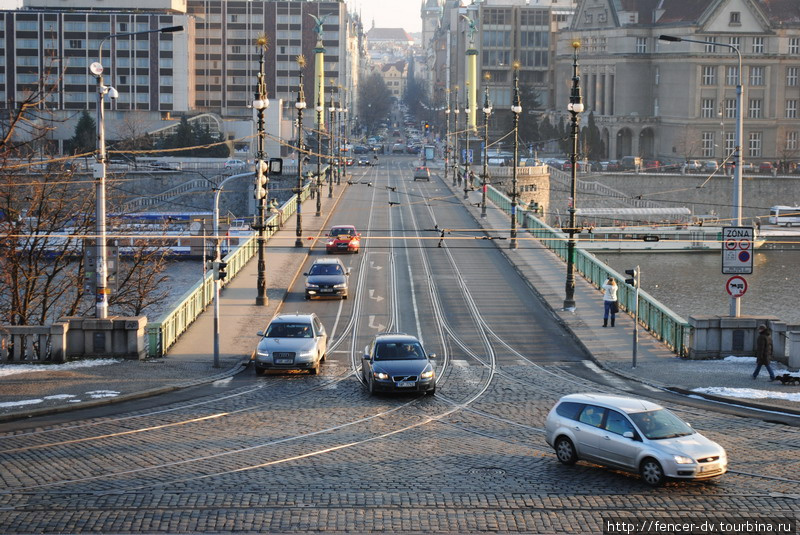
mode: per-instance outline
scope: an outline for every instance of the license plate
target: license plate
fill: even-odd
[[[396,383],[397,388],[406,388],[413,387],[417,384],[413,381],[401,381]]]
[[[715,471],[719,469],[718,465],[715,462],[714,464],[704,465],[700,466],[698,471],[699,473]]]
[[[293,360],[291,359],[276,359],[275,362],[277,364],[292,364]]]
[[[331,293],[333,290],[329,288],[323,288],[319,290],[321,291],[319,292],[324,293]]]

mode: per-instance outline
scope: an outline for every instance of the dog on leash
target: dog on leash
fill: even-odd
[[[795,376],[788,373],[783,373],[785,374],[776,377],[776,379],[780,381],[783,385],[791,384],[792,385],[800,385],[800,376]]]

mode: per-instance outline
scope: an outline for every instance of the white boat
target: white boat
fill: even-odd
[[[649,225],[583,228],[576,236],[576,243],[578,247],[588,251],[629,252],[640,252],[644,251],[659,252],[708,251],[719,251],[722,247],[722,227],[693,224],[680,224],[676,225]],[[753,246],[756,250],[765,244],[765,240],[755,228]]]

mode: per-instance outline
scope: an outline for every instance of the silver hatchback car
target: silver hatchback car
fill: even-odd
[[[706,479],[720,476],[727,471],[727,458],[725,450],[721,446],[698,433],[671,412],[652,402],[633,398],[598,394],[572,394],[561,398],[549,413],[546,422],[546,441],[555,449],[558,460],[564,464],[570,465],[581,459],[628,471],[638,472],[646,483],[653,486],[661,485],[666,478],[683,479]]]
[[[257,335],[261,337],[256,350],[254,363],[256,374],[261,374],[270,369],[289,370],[293,369],[302,370],[308,370],[312,375],[319,372],[321,362],[326,359],[327,345],[327,335],[324,327],[316,314],[281,314],[274,317],[265,332]]]

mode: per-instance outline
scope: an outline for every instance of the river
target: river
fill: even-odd
[[[686,320],[691,315],[730,315],[730,297],[726,291],[726,282],[730,276],[721,274],[721,252],[649,253],[602,253],[595,256],[620,273],[639,265],[641,272],[641,288]],[[753,274],[744,276],[748,285],[745,295],[740,299],[742,316],[751,315],[768,315],[777,317],[786,323],[796,325],[800,324],[800,313],[798,284],[800,263],[800,251],[784,250],[760,250],[755,253]]]

